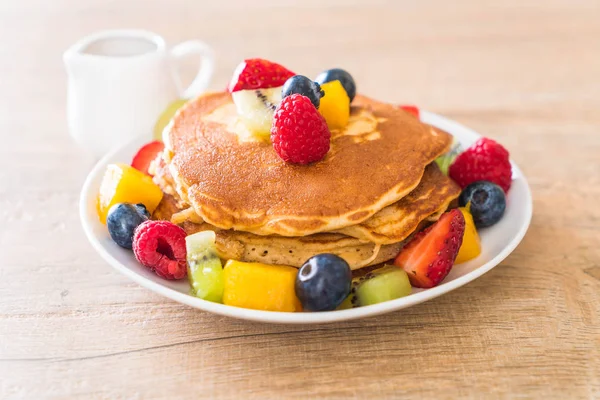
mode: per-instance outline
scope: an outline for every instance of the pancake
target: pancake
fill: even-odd
[[[176,184],[165,161],[165,156],[161,152],[150,164],[148,170],[149,174],[153,177],[153,181],[159,186],[165,195],[169,195],[173,197],[175,201],[169,201],[168,203],[170,207],[176,207],[180,209],[174,213],[188,208],[191,206],[183,200],[176,189]],[[161,219],[170,219],[170,215],[169,218],[158,218]]]
[[[460,187],[440,171],[436,163],[431,163],[426,169],[420,184],[411,193],[395,203],[383,209],[364,222],[338,230],[336,232],[380,244],[389,244],[401,241],[410,235],[425,218],[430,220],[433,218],[437,219],[460,194]]]
[[[441,172],[436,163],[432,163],[426,167],[423,177],[419,185],[408,195],[399,201],[384,208],[362,223],[341,229],[333,232],[353,237],[378,244],[392,244],[402,241],[417,229],[422,220],[436,221],[440,216],[460,194],[460,189],[454,182]],[[170,219],[173,223],[180,224],[187,222],[198,224],[204,223],[201,217],[190,207],[177,199],[179,208]],[[166,168],[160,166],[165,162],[159,159],[156,164],[154,181],[168,194],[173,194],[172,180]],[[214,229],[213,226],[206,229]]]
[[[267,236],[229,230],[216,230],[216,246],[218,255],[224,259],[233,259],[245,262],[258,262],[279,265],[287,265],[299,268],[311,257],[317,254],[326,253],[336,254],[346,260],[352,270],[382,263],[397,256],[404,244],[403,242],[383,246],[339,234],[323,233],[300,237]],[[183,227],[189,235],[198,231],[205,230],[205,226],[184,222]]]
[[[363,222],[382,209],[409,194],[420,183],[426,165],[448,150],[452,140],[450,135],[432,129],[396,107],[356,95],[349,125],[343,131],[332,131],[331,149],[324,160],[307,166],[287,164],[278,157],[269,143],[253,140],[239,121],[230,94],[223,92],[205,95],[190,102],[178,112],[165,133],[167,163],[177,191],[183,202],[191,205],[203,221],[222,229],[231,229],[263,235],[301,236],[340,229]]]
[[[201,231],[208,230],[215,231],[217,252],[222,259],[233,259],[246,262],[257,262],[293,266],[299,268],[308,258],[321,253],[331,253],[336,254],[345,259],[353,270],[382,263],[395,257],[400,251],[408,238],[404,241],[392,244],[382,245],[336,233],[321,233],[300,237],[267,236],[231,230],[223,230],[206,223],[194,223],[187,220],[180,224],[186,231],[188,235]],[[153,214],[153,219],[161,219],[168,220],[180,210],[177,206],[177,200],[167,193]],[[431,223],[425,220],[417,227],[418,231]]]

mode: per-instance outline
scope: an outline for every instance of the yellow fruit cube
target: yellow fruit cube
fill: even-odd
[[[465,262],[475,258],[481,253],[481,245],[479,236],[474,223],[473,218],[468,208],[464,207],[460,208],[465,220],[465,230],[462,243],[455,261],[455,264],[457,264]]]
[[[114,204],[126,202],[135,204],[142,203],[151,214],[162,200],[163,194],[162,190],[152,181],[152,178],[128,165],[124,164],[108,164],[100,186],[97,204],[97,210],[101,222],[106,223],[107,214],[109,210]]]
[[[260,310],[293,312],[303,310],[295,292],[295,281],[298,269],[292,267],[257,263],[247,263],[233,260],[229,260],[224,267],[224,284],[223,303],[227,305]]]
[[[321,87],[325,93],[324,97],[321,97],[319,111],[325,119],[330,130],[339,129],[343,129],[348,124],[350,112],[350,100],[340,81],[336,80],[322,84]]]

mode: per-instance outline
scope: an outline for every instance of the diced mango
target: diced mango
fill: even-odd
[[[481,253],[481,245],[479,236],[474,223],[473,218],[468,208],[464,207],[460,208],[465,220],[465,230],[461,247],[454,263],[457,264],[465,262],[475,258]]]
[[[336,80],[322,84],[321,87],[325,93],[324,97],[321,98],[320,102],[319,111],[325,119],[330,130],[345,128],[349,121],[350,107],[350,100],[345,90],[340,81]]]
[[[107,214],[109,210],[114,204],[126,202],[135,204],[142,203],[151,214],[154,211],[160,202],[163,196],[162,190],[153,182],[151,177],[126,164],[111,164],[107,166],[100,188],[97,203],[97,210],[101,222],[106,223]]]
[[[260,310],[293,312],[303,310],[295,292],[295,282],[298,269],[288,266],[270,265],[258,263],[247,263],[233,260],[229,260],[224,267],[224,283],[223,303],[227,305]]]

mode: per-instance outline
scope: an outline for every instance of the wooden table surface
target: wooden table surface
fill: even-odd
[[[70,398],[232,398],[514,398],[581,399],[600,398],[600,134],[600,6],[598,0],[482,1],[268,1],[118,0],[0,1],[0,238],[0,399]],[[164,34],[169,43],[199,37],[215,47],[219,64],[212,88],[223,88],[236,64],[244,57],[263,56],[312,76],[326,67],[341,66],[353,72],[362,93],[391,102],[416,104],[459,121],[505,144],[528,178],[534,195],[534,218],[522,244],[501,265],[479,279],[445,296],[400,312],[364,320],[320,326],[276,326],[217,317],[173,302],[142,288],[113,270],[96,254],[83,235],[78,216],[78,194],[83,181],[94,160],[82,153],[68,137],[65,118],[65,76],[60,53],[80,37],[97,30],[124,27],[144,28]]]

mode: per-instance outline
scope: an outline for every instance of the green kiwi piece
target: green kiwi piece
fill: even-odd
[[[391,265],[387,265],[383,267],[367,273],[358,284],[351,294],[356,297],[354,303],[360,306],[372,305],[386,301],[395,299],[409,295],[412,289],[409,281],[408,276],[404,270],[396,266]]]
[[[188,266],[188,278],[192,287],[192,294],[205,300],[222,303],[224,285],[223,268],[215,247],[215,233],[212,231],[203,231],[186,237],[187,262]]]

